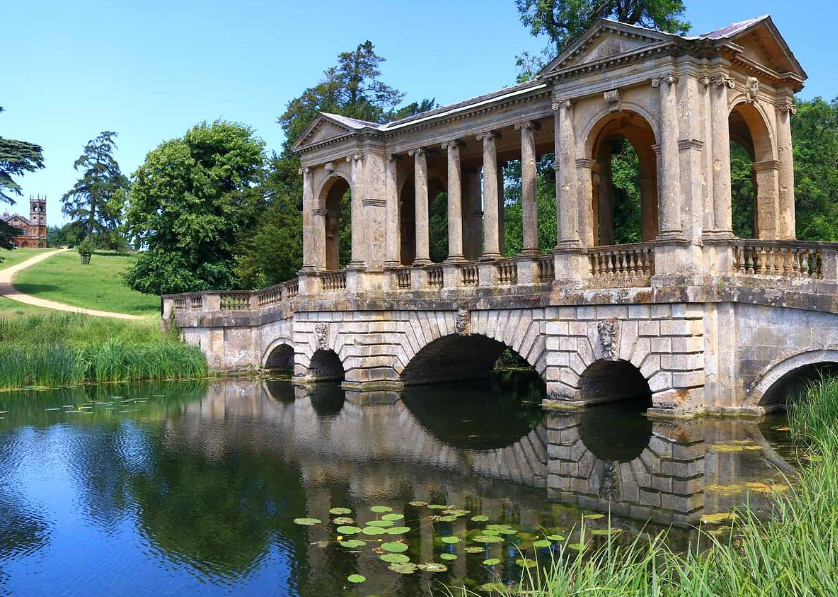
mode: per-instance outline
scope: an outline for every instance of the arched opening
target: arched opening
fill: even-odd
[[[319,350],[314,353],[311,359],[309,367],[310,378],[315,381],[343,381],[345,374],[341,360],[335,352],[330,350]]]
[[[311,401],[312,407],[318,416],[323,417],[336,417],[342,410],[345,399],[345,392],[340,386],[336,385],[328,384],[311,388],[307,393]]]
[[[653,423],[645,414],[644,402],[640,399],[616,402],[587,409],[580,415],[580,436],[586,448],[598,458],[606,461],[629,462],[637,458],[647,448],[652,435]]]
[[[268,370],[273,372],[288,373],[293,372],[294,362],[294,349],[290,345],[284,344],[280,344],[272,349],[267,358],[264,367]]]
[[[734,234],[741,238],[776,238],[778,189],[778,166],[774,159],[770,132],[759,110],[752,104],[740,103],[733,108],[728,119],[730,140],[731,198],[732,225]]]
[[[593,235],[594,244],[602,246],[608,245],[651,241],[657,237],[658,223],[657,192],[657,160],[655,150],[655,134],[650,124],[641,116],[634,112],[625,111],[606,116],[592,131],[591,157],[595,162],[592,175],[592,191]]]
[[[644,409],[652,406],[651,397],[652,393],[646,380],[637,368],[629,362],[620,360],[616,361],[598,360],[589,366],[583,373],[580,379],[580,399],[587,403],[609,402],[623,400],[636,402]]]
[[[833,377],[838,376],[838,363],[824,362],[805,365],[790,371],[783,375],[769,387],[760,400],[759,404],[768,412],[785,410],[788,404],[799,399],[804,395],[809,384],[826,377]]]
[[[495,365],[507,347],[499,341],[480,335],[450,335],[438,339],[428,344],[417,353],[401,373],[401,381],[406,385],[479,379],[489,376],[495,369]]]
[[[341,177],[336,176],[328,181],[321,192],[325,197],[324,203],[326,211],[325,223],[326,251],[326,270],[332,270],[343,269],[351,259],[351,189],[349,183]]]
[[[290,382],[273,379],[268,379],[263,382],[263,386],[269,397],[274,400],[283,404],[292,404],[295,400],[295,391],[294,387]]]

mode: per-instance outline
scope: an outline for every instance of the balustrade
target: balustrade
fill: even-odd
[[[461,266],[462,284],[463,286],[472,287],[478,286],[479,282],[479,269],[477,264],[469,263]]]
[[[500,285],[513,285],[517,284],[517,263],[513,260],[501,260],[496,262],[497,272],[497,280]]]
[[[186,310],[187,306],[187,296],[178,296],[173,299],[173,308],[175,311]]]
[[[440,266],[430,266],[426,268],[428,278],[428,282],[429,286],[433,287],[437,287],[441,288],[443,285],[443,268]]]
[[[332,272],[323,272],[321,275],[322,289],[325,291],[331,291],[344,290],[346,287],[346,271],[334,271]]]
[[[189,297],[189,308],[192,310],[201,310],[203,306],[203,301],[201,295],[193,295]]]
[[[538,258],[537,267],[538,280],[543,283],[551,283],[555,278],[555,263],[552,255],[547,255]]]
[[[739,274],[789,278],[822,279],[823,275],[823,257],[821,248],[819,244],[791,241],[735,240],[733,244],[734,260],[734,271]]]
[[[412,281],[411,274],[411,270],[408,268],[401,268],[396,270],[396,285],[399,290],[403,290],[410,289]]]
[[[588,251],[590,263],[590,273],[597,282],[608,282],[615,281],[647,284],[650,278],[654,273],[654,252],[651,244],[641,243],[637,244],[618,245],[592,248]]]
[[[249,310],[251,293],[246,291],[242,292],[236,292],[220,293],[220,306],[222,311],[241,310]]]

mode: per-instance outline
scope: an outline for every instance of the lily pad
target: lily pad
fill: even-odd
[[[520,566],[526,568],[533,567],[537,565],[537,561],[527,558],[520,558],[515,560],[515,563]]]
[[[500,582],[493,582],[489,583],[486,583],[478,587],[478,590],[485,592],[490,592],[502,594],[507,594],[509,587]]]
[[[345,535],[353,535],[362,532],[361,528],[353,526],[340,526],[336,529],[339,534]]]
[[[448,508],[446,505],[432,504],[431,504],[427,506],[429,509],[433,509],[444,510]]]
[[[413,563],[391,563],[388,568],[393,571],[402,574],[409,574],[413,573],[417,570],[418,566]]]
[[[484,547],[474,546],[469,546],[464,549],[464,551],[468,554],[484,553],[485,552],[485,548]]]
[[[407,533],[410,532],[411,528],[406,526],[400,526],[396,527],[388,528],[384,531],[388,534],[394,535]]]
[[[571,544],[568,544],[568,547],[576,551],[584,551],[585,547],[587,546],[583,543],[575,543]]]
[[[419,569],[424,571],[438,573],[447,571],[447,566],[443,564],[432,562],[428,563],[418,565]]]
[[[517,530],[510,528],[503,528],[497,530],[497,533],[505,535],[512,535],[517,533]]]
[[[446,536],[441,538],[442,543],[452,544],[456,544],[461,540],[457,537],[453,536]]]
[[[365,541],[357,539],[351,539],[347,540],[338,542],[343,547],[353,549],[361,547],[367,544]]]
[[[484,515],[478,515],[471,517],[471,520],[475,522],[487,522],[489,519],[489,517]]]
[[[500,530],[496,529],[488,529],[488,528],[483,531],[484,536],[485,535],[490,536],[497,536],[500,534]]]
[[[361,532],[366,535],[371,535],[371,536],[383,534],[385,530],[379,527],[375,527],[367,526],[362,529]]]
[[[498,536],[490,535],[478,535],[473,537],[473,541],[483,543],[500,543],[504,540]]]
[[[350,514],[352,513],[351,509],[339,507],[329,509],[329,513],[335,515],[345,515]]]
[[[421,501],[411,501],[410,500],[409,505],[416,507],[423,507],[428,505],[427,502]]]
[[[458,517],[451,515],[447,516],[441,516],[437,518],[438,521],[443,522],[454,522],[458,519],[456,518]]]
[[[457,517],[464,516],[470,513],[470,511],[462,509],[449,509],[442,512],[445,516],[453,516]]]
[[[565,537],[561,535],[553,534],[555,535],[547,535],[549,536],[545,537],[551,541],[564,541]]]
[[[482,563],[483,565],[492,566],[496,565],[500,563],[500,559],[496,558],[491,558],[484,560]]]
[[[358,574],[352,574],[347,577],[347,581],[354,584],[358,584],[362,583],[366,581],[366,577],[362,575]]]
[[[388,553],[380,555],[380,559],[383,561],[389,563],[407,563],[410,561],[408,556],[400,553]]]
[[[382,520],[387,521],[398,521],[404,519],[404,514],[390,513],[382,516]]]
[[[600,519],[604,518],[605,514],[591,514],[589,515],[584,515],[584,518],[592,520]]]
[[[619,534],[623,530],[615,528],[608,529],[596,529],[591,531],[591,534],[594,535],[600,536],[615,535]]]
[[[454,554],[450,553],[443,553],[440,555],[440,559],[450,561],[456,560],[457,558],[458,557]]]
[[[316,525],[321,523],[321,520],[314,518],[295,518],[294,521],[295,524],[305,526],[311,526]]]
[[[387,513],[392,512],[392,508],[388,506],[384,506],[376,505],[378,506],[373,506],[369,509],[375,513]]]
[[[549,547],[553,544],[550,540],[544,539],[545,540],[540,540],[533,542],[533,547],[538,548],[544,548]]]
[[[333,524],[344,525],[352,525],[355,521],[353,518],[349,517],[345,517],[341,516],[343,517],[338,517],[333,519],[332,522]]]
[[[711,514],[705,515],[700,518],[701,522],[705,524],[718,524],[732,520],[737,518],[736,514],[732,512],[721,512],[723,513]]]
[[[394,522],[387,520],[374,520],[367,523],[367,526],[385,528],[394,526]]]
[[[406,544],[398,542],[388,542],[386,543],[382,543],[380,547],[384,550],[388,552],[395,553],[402,553],[408,550],[408,546]]]

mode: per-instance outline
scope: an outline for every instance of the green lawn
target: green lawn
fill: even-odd
[[[121,273],[132,263],[134,257],[130,255],[119,255],[103,252],[94,254],[89,265],[81,265],[77,251],[68,251],[49,258],[18,273],[14,279],[14,286],[22,292],[37,297],[85,308],[141,315],[159,313],[160,297],[134,292],[122,283]]]
[[[5,269],[33,257],[45,252],[52,251],[56,249],[19,248],[10,250],[6,249],[0,249],[0,257],[4,258],[0,264],[0,269]]]
[[[11,300],[5,297],[0,296],[0,318],[11,319],[31,315],[39,315],[49,313],[53,311]]]

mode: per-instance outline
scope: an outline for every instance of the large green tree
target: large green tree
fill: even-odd
[[[327,69],[318,84],[304,90],[300,96],[291,100],[278,120],[285,137],[281,151],[272,156],[269,163],[269,172],[262,187],[263,205],[257,226],[242,233],[236,252],[238,264],[237,272],[244,286],[257,288],[293,278],[302,265],[302,179],[299,173],[300,160],[291,150],[292,145],[320,112],[327,112],[376,123],[382,123],[432,109],[435,105],[434,99],[402,105],[404,94],[383,82],[380,67],[386,59],[376,54],[373,42],[365,41],[351,51],[338,54],[336,65]],[[342,241],[349,238],[349,213],[344,205],[340,234]],[[341,263],[345,264],[349,257],[349,242],[341,242]],[[344,204],[349,201],[348,192]]]
[[[82,173],[71,190],[62,196],[62,211],[73,220],[80,222],[84,237],[95,235],[109,236],[114,233],[120,224],[125,204],[126,191],[129,185],[128,179],[121,171],[115,156],[117,132],[104,131],[85,145],[83,152],[74,163],[74,169]]]
[[[233,288],[239,284],[234,272],[233,247],[240,234],[253,224],[259,208],[259,192],[256,186],[263,179],[264,144],[248,126],[217,120],[213,124],[202,123],[193,127],[181,138],[165,142],[148,154],[144,163],[133,175],[126,220],[129,233],[137,244],[145,249],[126,273],[126,281],[130,287],[141,292],[157,294]]]
[[[22,194],[19,184],[15,181],[14,177],[19,177],[28,172],[33,172],[44,167],[42,146],[29,142],[10,139],[0,136],[0,202],[11,204],[15,203],[14,197]],[[10,249],[14,247],[13,242],[14,237],[18,235],[18,231],[4,222],[0,222],[0,248]],[[0,107],[0,113],[4,109]]]

